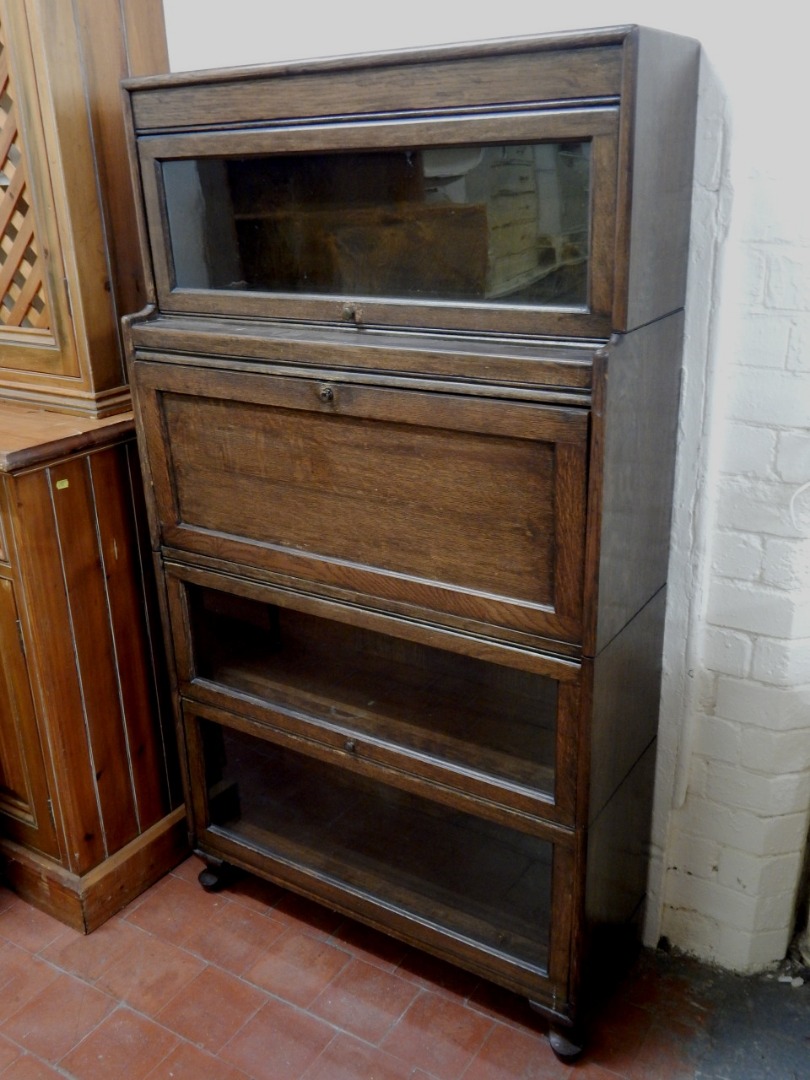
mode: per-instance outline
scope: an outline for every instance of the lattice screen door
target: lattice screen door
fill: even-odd
[[[0,325],[44,331],[50,329],[50,317],[41,256],[38,248],[33,209],[30,199],[25,150],[22,144],[4,27],[0,20]]]

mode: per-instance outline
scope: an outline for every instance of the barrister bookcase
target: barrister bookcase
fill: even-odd
[[[128,81],[134,173],[153,274],[152,304],[127,322],[130,373],[165,620],[194,843],[208,865],[201,878],[211,888],[229,866],[255,872],[526,996],[548,1020],[552,1044],[562,1057],[580,1050],[585,992],[602,942],[617,946],[633,936],[645,900],[691,193],[698,45],[639,26],[590,32]]]

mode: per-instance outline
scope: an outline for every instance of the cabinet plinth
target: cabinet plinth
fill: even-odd
[[[152,308],[124,321],[135,412],[175,695],[194,845],[209,865],[201,883],[217,888],[228,865],[263,875],[520,993],[548,1018],[554,1050],[567,1059],[580,1049],[586,987],[600,936],[620,942],[636,937],[646,886],[689,221],[698,46],[685,39],[635,26],[572,35],[129,81],[133,172],[154,272]]]

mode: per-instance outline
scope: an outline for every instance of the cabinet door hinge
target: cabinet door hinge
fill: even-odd
[[[56,825],[54,808],[52,800],[49,796],[46,800],[49,815],[52,827],[55,829]]]
[[[26,655],[26,648],[21,621],[19,618],[16,621],[18,636],[21,650],[24,656]]]

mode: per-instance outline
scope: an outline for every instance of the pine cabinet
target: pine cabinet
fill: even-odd
[[[548,1018],[553,1045],[563,1057],[579,1050],[587,979],[599,970],[602,943],[615,951],[636,936],[646,886],[689,224],[698,49],[694,42],[640,27],[127,82],[134,171],[154,273],[152,309],[126,321],[130,368],[154,549],[164,591],[164,613],[194,844],[208,864],[205,885],[230,864],[267,877],[523,994]]]
[[[156,599],[119,323],[120,313],[141,308],[146,298],[126,158],[120,79],[125,75],[166,69],[167,63],[160,0],[134,4],[126,0],[0,0],[0,615],[0,878],[28,900],[82,931],[91,930],[184,857],[187,841],[165,668],[156,620]]]
[[[31,901],[79,930],[90,931],[183,857],[187,841],[159,635],[155,582],[151,572],[138,462],[130,416],[95,422],[7,403],[0,412],[0,518],[4,540],[0,566],[0,857],[5,881]]]

